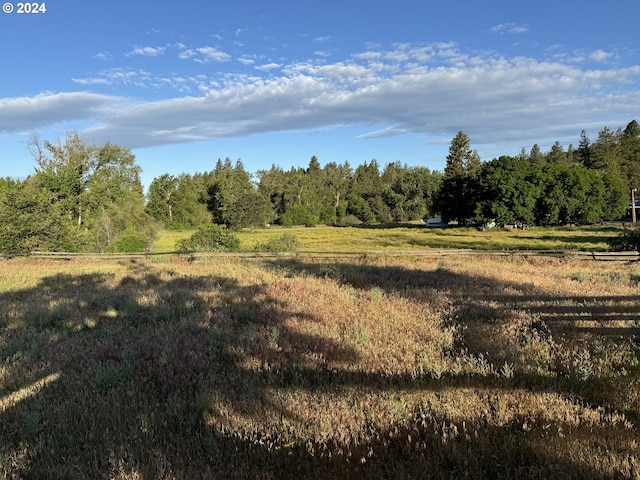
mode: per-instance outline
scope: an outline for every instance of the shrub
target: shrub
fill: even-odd
[[[292,205],[281,217],[281,224],[284,226],[307,225],[317,224],[319,221],[318,217],[310,212],[305,205]]]
[[[228,230],[223,225],[211,224],[199,228],[189,239],[177,240],[176,245],[180,252],[234,252],[239,250],[240,246],[240,239],[236,234]]]
[[[363,222],[357,217],[354,215],[350,214],[343,217],[339,223],[340,226],[356,226],[362,224]]]
[[[283,233],[282,235],[273,238],[265,242],[261,242],[255,245],[254,251],[259,252],[291,252],[296,251],[300,248],[300,243],[295,235],[290,233]]]
[[[613,251],[640,251],[640,230],[626,230],[619,236],[610,238],[608,241],[609,248]]]
[[[126,231],[117,237],[107,246],[106,251],[109,253],[126,253],[141,252],[149,250],[150,240],[147,236],[141,233],[133,231]]]

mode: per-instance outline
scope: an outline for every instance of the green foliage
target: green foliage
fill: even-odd
[[[0,188],[0,203],[6,206],[1,209],[0,248],[6,252],[26,252],[34,249],[64,251],[102,251],[126,230],[133,230],[150,241],[156,226],[144,210],[144,198],[139,177],[141,169],[135,164],[135,158],[129,150],[107,142],[101,146],[86,144],[77,132],[69,132],[62,143],[41,142],[36,135],[31,140],[30,149],[37,166],[33,175],[23,182],[6,183],[6,188]]]
[[[479,209],[483,219],[491,219],[500,224],[508,224],[518,222],[532,224],[534,220],[534,209],[541,192],[540,183],[536,176],[536,170],[527,159],[507,157],[501,157],[484,164],[480,177]]]
[[[603,179],[598,174],[583,167],[552,164],[548,164],[542,172],[543,192],[536,205],[536,223],[540,225],[566,224],[571,223],[592,224],[600,220],[604,214],[605,193]]]
[[[148,251],[150,248],[150,239],[146,235],[131,229],[130,229],[117,236],[107,247],[105,252],[114,253],[127,253]]]
[[[216,224],[210,224],[199,228],[189,239],[177,240],[176,245],[180,252],[234,252],[240,250],[240,240],[236,234],[228,230],[225,226]]]
[[[608,239],[608,243],[610,250],[615,251],[636,251],[640,252],[640,230],[636,229],[630,229],[624,231],[621,235]]]
[[[308,225],[316,225],[320,220],[310,212],[306,206],[297,204],[292,206],[285,212],[284,212],[280,219],[280,223],[285,226]]]
[[[622,177],[628,180],[628,188],[636,188],[640,187],[640,172],[638,167],[640,166],[640,126],[636,120],[632,120],[619,135],[619,139],[621,159]]]
[[[245,171],[242,163],[239,159],[233,167],[228,157],[223,163],[219,160],[214,171],[206,176],[207,190],[207,206],[213,218],[214,223],[226,225],[231,228],[253,227],[263,225],[268,222],[270,216],[268,202],[256,189],[252,182],[251,175]]]
[[[218,162],[212,171],[202,174],[162,175],[152,181],[145,201],[140,178],[140,168],[130,150],[108,142],[102,145],[88,144],[74,131],[55,144],[33,137],[29,149],[36,163],[35,173],[25,181],[0,180],[0,251],[8,254],[25,253],[33,250],[82,251],[128,250],[149,243],[158,228],[191,229],[213,222],[234,229],[277,223],[289,226],[325,224],[342,225],[405,222],[440,214],[443,220],[457,220],[460,225],[495,219],[498,223],[520,222],[539,225],[575,223],[587,224],[621,218],[627,210],[629,189],[640,184],[640,127],[634,119],[622,130],[602,129],[593,144],[582,130],[578,149],[569,146],[567,151],[556,141],[548,153],[542,153],[536,144],[527,155],[525,148],[517,158],[504,157],[482,164],[467,135],[460,131],[452,140],[444,172],[432,172],[425,167],[410,167],[399,162],[388,163],[382,170],[376,160],[362,164],[353,171],[349,163],[328,162],[323,168],[314,155],[306,168],[292,168],[286,172],[274,165],[270,170],[257,172],[258,185],[239,159],[233,166],[230,159]]]
[[[479,176],[481,169],[481,163],[478,154],[470,148],[470,138],[463,132],[459,131],[452,141],[450,146],[441,187],[435,199],[435,209],[441,216],[444,221],[456,220],[461,225],[467,225],[476,215],[479,187]]]
[[[293,252],[298,250],[301,245],[297,237],[291,233],[286,232],[277,237],[269,239],[268,241],[259,243],[254,246],[254,251],[259,252]]]
[[[152,181],[149,187],[146,211],[158,221],[163,223],[165,227],[171,225],[174,221],[174,212],[176,201],[176,192],[178,185],[178,178],[168,174],[163,174]]]
[[[612,171],[607,171],[602,174],[602,178],[604,190],[603,217],[608,220],[617,220],[624,216],[629,204],[628,197],[628,190],[625,181],[619,175]]]
[[[20,181],[8,179],[0,179],[0,253],[11,255],[16,254],[26,254],[33,250],[62,250],[73,251],[72,238],[72,226],[58,221],[55,205],[51,204],[48,194],[30,179],[26,181]]]

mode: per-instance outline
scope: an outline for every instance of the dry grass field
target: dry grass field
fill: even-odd
[[[543,479],[638,478],[640,474],[640,268],[637,264],[594,262],[522,255],[499,256],[481,255],[440,258],[364,256],[350,259],[299,257],[271,259],[157,257],[144,260],[60,261],[17,258],[0,263],[0,478],[138,479],[245,478],[509,478]]]

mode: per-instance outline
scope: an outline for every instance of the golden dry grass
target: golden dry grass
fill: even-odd
[[[369,255],[356,259],[293,258],[272,260],[163,258],[155,260],[90,261],[3,260],[0,298],[0,476],[11,478],[426,478],[633,478],[640,473],[640,344],[639,268],[634,264],[616,264],[526,256],[388,258]]]

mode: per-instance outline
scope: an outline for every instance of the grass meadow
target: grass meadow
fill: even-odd
[[[245,478],[451,478],[534,479],[637,478],[640,474],[640,266],[635,263],[596,262],[529,255],[423,257],[369,255],[351,258],[189,258],[169,255],[142,259],[61,261],[23,258],[0,260],[0,478],[138,479]]]
[[[380,225],[353,227],[336,227],[326,226],[278,228],[246,230],[238,232],[243,250],[250,251],[257,243],[264,243],[285,233],[295,236],[301,244],[300,252],[336,252],[404,251],[431,249],[458,248],[484,250],[575,250],[598,251],[607,250],[607,239],[618,234],[623,229],[612,226],[570,227],[538,227],[525,230],[509,230],[498,228],[482,231],[472,228],[428,229],[422,224],[407,224]],[[153,251],[157,253],[176,251],[175,241],[187,238],[194,232],[190,231],[164,231],[159,234],[154,244]]]

